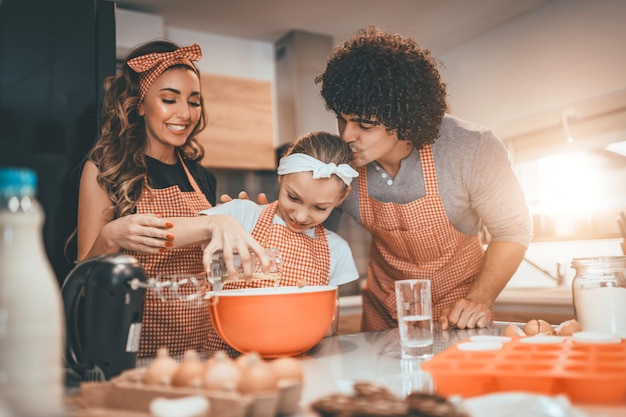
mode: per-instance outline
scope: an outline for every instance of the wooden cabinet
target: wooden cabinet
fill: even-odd
[[[271,82],[207,74],[201,74],[201,87],[207,115],[207,127],[197,136],[205,149],[205,156],[201,165],[211,168],[246,169],[255,170],[272,170],[276,168],[273,125]]]

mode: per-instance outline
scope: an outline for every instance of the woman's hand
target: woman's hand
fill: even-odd
[[[168,230],[173,227],[172,223],[166,219],[154,214],[133,214],[115,219],[104,225],[97,240],[102,240],[109,247],[113,249],[117,248],[117,252],[121,248],[143,253],[157,253],[172,246],[174,237]]]
[[[136,214],[125,216],[115,219],[112,208],[113,204],[106,191],[98,182],[97,178],[99,171],[95,164],[91,161],[86,161],[81,175],[79,195],[77,226],[77,257],[79,261],[90,257],[119,252],[120,248],[146,253],[154,253],[170,246],[173,238],[168,230],[171,226],[170,222],[155,214]]]

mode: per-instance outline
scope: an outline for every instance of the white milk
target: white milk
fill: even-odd
[[[618,334],[621,338],[626,338],[626,288],[620,287],[596,287],[598,288],[584,289],[580,288],[574,291],[574,302],[576,309],[576,318],[583,330],[605,332]]]
[[[20,185],[20,180],[9,176],[0,167],[0,396],[8,401],[10,407],[18,416],[37,417],[54,417],[64,415],[63,405],[64,389],[63,348],[65,343],[62,303],[58,284],[43,245],[42,228],[44,218],[43,211],[33,197],[33,183],[27,182],[25,188],[14,190],[15,184]]]

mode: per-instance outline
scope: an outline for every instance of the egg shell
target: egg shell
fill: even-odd
[[[554,335],[554,330],[551,324],[543,320],[539,319],[533,319],[528,321],[524,327],[524,333],[528,336],[533,336],[538,334],[547,335]]]
[[[510,324],[505,327],[503,334],[503,336],[512,337],[510,338],[517,339],[526,336],[525,332],[519,327],[518,326],[513,324]]]
[[[581,325],[575,319],[571,319],[561,323],[557,326],[555,330],[557,335],[562,336],[570,336],[577,332],[583,331]]]

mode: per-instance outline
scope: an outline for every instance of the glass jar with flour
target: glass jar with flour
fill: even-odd
[[[572,260],[572,267],[576,272],[572,285],[575,315],[583,330],[617,334],[622,338],[626,338],[626,256],[578,258]]]

